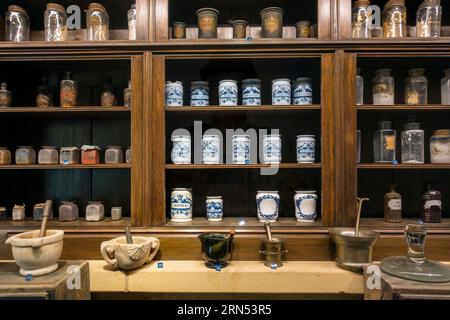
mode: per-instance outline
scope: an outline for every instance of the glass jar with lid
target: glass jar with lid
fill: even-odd
[[[432,190],[430,185],[428,185],[428,190],[423,195],[423,213],[422,218],[423,222],[428,223],[441,223],[442,219],[442,197],[440,192],[436,190]]]
[[[28,146],[19,146],[15,154],[15,161],[17,165],[26,165],[35,164],[36,162],[36,153],[34,149],[32,147]]]
[[[137,17],[136,4],[132,4],[130,10],[129,10],[127,15],[128,19],[128,39],[131,40],[136,40],[137,38]]]
[[[29,41],[30,21],[29,17],[26,11],[22,7],[15,5],[10,5],[6,14],[5,19],[5,40],[8,41],[18,42],[25,41]]]
[[[424,0],[420,5],[417,12],[416,21],[416,34],[418,38],[436,38],[440,37],[441,31],[442,9],[440,5],[441,0]]]
[[[98,146],[92,145],[83,145],[81,148],[82,152],[81,157],[82,164],[88,165],[92,165],[99,164],[100,162],[100,149]]]
[[[50,107],[53,105],[52,96],[52,92],[51,88],[47,85],[47,79],[45,78],[44,77],[41,85],[37,87],[36,104],[37,107],[42,108]]]
[[[0,147],[0,165],[7,165],[11,164],[11,153],[7,147]]]
[[[430,139],[430,157],[431,163],[442,164],[450,164],[450,129],[444,129],[442,130],[436,130],[433,135]]]
[[[68,41],[67,15],[63,6],[53,3],[48,3],[46,10],[44,14],[45,41]]]
[[[85,215],[86,213],[86,221],[98,222],[104,219],[104,206],[102,202],[100,201],[89,201],[86,210]]]
[[[394,79],[391,75],[391,69],[380,69],[375,71],[375,76],[373,80],[373,105],[394,105],[395,83]]]
[[[103,85],[103,90],[101,96],[101,105],[104,107],[111,107],[116,106],[117,102],[116,97],[113,91],[113,87],[110,85],[105,85],[104,87]]]
[[[0,107],[9,107],[11,106],[12,96],[11,91],[9,91],[6,83],[4,82],[0,84]]]
[[[60,87],[60,101],[61,107],[66,108],[68,108],[76,106],[78,101],[78,83],[74,80],[72,78],[72,73],[70,72],[66,72],[64,78],[61,82]]]
[[[88,9],[86,14],[86,18],[88,38],[89,41],[104,41],[109,40],[109,17],[107,12],[104,6],[98,3],[91,3]]]
[[[397,223],[401,222],[402,216],[402,198],[400,194],[396,190],[396,186],[393,182],[390,186],[390,192],[386,193],[384,197],[384,221],[392,223]]]
[[[119,146],[108,146],[105,152],[105,163],[110,164],[116,164],[123,163],[123,152],[121,147]]]
[[[64,222],[70,222],[78,220],[79,216],[79,212],[77,204],[73,201],[62,201],[59,208],[59,221]]]
[[[38,156],[38,163],[41,164],[49,165],[54,164],[58,164],[58,160],[59,160],[58,156],[58,152],[56,148],[57,147],[49,146],[43,146],[41,150],[39,151]]]
[[[424,164],[424,131],[420,129],[420,123],[415,122],[405,123],[405,130],[401,134],[401,145],[402,163],[411,163]]]
[[[378,128],[373,137],[374,159],[375,163],[393,163],[396,159],[396,131],[392,129],[392,122],[387,120],[379,121]]]
[[[361,39],[365,39],[370,38],[371,33],[370,26],[370,17],[371,13],[370,6],[370,0],[358,0],[353,3],[352,14],[352,38]]]
[[[361,75],[361,68],[358,68],[357,71],[356,80],[355,78],[356,86],[356,93],[355,91],[356,99],[356,105],[363,105],[364,103],[364,79]]]
[[[449,68],[444,71],[445,72],[445,76],[444,77],[441,81],[441,103],[444,105],[450,105],[450,68]]]
[[[382,16],[383,20],[383,36],[386,38],[403,38],[407,36],[407,10],[405,4],[405,0],[389,0],[386,4],[384,8]]]
[[[428,81],[426,76],[424,76],[425,70],[426,69],[418,68],[409,70],[409,76],[406,80],[405,87],[405,103],[409,105],[426,105],[428,100]]]
[[[61,147],[60,152],[60,157],[59,155],[60,160],[60,164],[67,165],[79,164],[80,162],[80,150],[76,147]]]

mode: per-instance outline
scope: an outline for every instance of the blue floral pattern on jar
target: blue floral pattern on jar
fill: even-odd
[[[177,218],[182,217],[187,218],[191,217],[192,213],[192,203],[193,205],[192,199],[183,194],[177,194],[175,191],[172,195],[171,200],[171,217],[173,218]]]
[[[236,164],[250,164],[250,139],[241,139],[233,137],[233,163]]]
[[[315,212],[303,212],[302,207],[302,202],[307,201],[314,200],[312,201],[317,201],[317,195],[312,193],[310,194],[302,193],[304,194],[297,194],[295,197],[296,216],[297,220],[302,221],[307,221],[314,222],[317,218],[318,215],[316,210],[313,211]],[[314,204],[314,208],[316,209],[316,207]]]
[[[280,163],[282,158],[282,150],[281,137],[279,136],[265,136],[263,139],[263,163]]]
[[[207,219],[212,220],[221,220],[223,216],[223,201],[221,200],[207,200],[206,211],[207,209]]]
[[[183,86],[181,82],[168,82],[170,81],[166,82],[165,91],[165,100],[166,106],[183,106]]]
[[[191,142],[190,137],[186,136],[187,137],[178,137],[176,136],[172,138],[173,144],[173,146],[171,154],[171,159],[174,164],[190,164],[191,162]]]
[[[236,106],[238,102],[238,89],[236,83],[236,81],[232,80],[224,80],[220,82],[219,87],[219,105],[222,106]]]
[[[298,137],[297,140],[297,162],[314,162],[315,160],[315,141],[314,137]]]
[[[257,210],[258,217],[261,222],[270,221],[275,221],[278,219],[279,213],[280,201],[280,197],[278,194],[274,194],[261,192],[262,193],[258,193],[256,200]],[[264,211],[261,206],[264,201],[269,201],[267,200],[275,202],[275,210],[271,212],[264,212]]]
[[[272,89],[272,105],[290,105],[291,103],[291,89],[290,80],[286,79],[282,79],[278,80],[274,80],[273,82]]]
[[[245,79],[247,80],[243,80],[242,91],[242,105],[247,106],[260,106],[261,104],[261,81],[258,79]]]
[[[220,138],[217,136],[204,136],[203,140],[202,141],[202,151],[203,163],[216,164],[220,163]]]
[[[209,106],[209,87],[207,82],[195,82],[191,83],[191,106],[196,106],[200,107]]]
[[[313,97],[312,82],[310,78],[298,78],[295,83],[293,93],[293,104],[296,105],[311,105],[313,102]]]

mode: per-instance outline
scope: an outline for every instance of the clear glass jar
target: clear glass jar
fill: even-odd
[[[85,215],[86,213],[86,221],[96,222],[100,221],[104,219],[104,206],[102,202],[100,201],[89,201],[86,210]]]
[[[59,159],[60,157],[60,164],[67,165],[79,164],[80,162],[80,150],[76,147],[61,147],[60,152]]]
[[[106,107],[112,107],[117,105],[117,102],[115,94],[114,95],[112,86],[108,85],[103,86],[103,90],[101,96],[101,106]]]
[[[431,186],[428,186],[428,191],[424,193],[423,198],[423,214],[422,218],[423,222],[428,223],[441,223],[442,219],[442,199],[441,194],[439,191],[431,189]]]
[[[41,150],[39,151],[38,156],[38,163],[40,164],[44,164],[48,165],[53,164],[58,164],[59,157],[58,156],[58,152],[56,148],[57,147],[49,146],[43,146]]]
[[[430,157],[431,163],[442,164],[450,164],[450,130],[445,129],[443,130],[436,130],[433,135],[430,139]]]
[[[404,0],[389,0],[386,4],[382,14],[383,18],[383,34],[384,38],[403,38],[407,36],[407,11]]]
[[[441,31],[442,9],[440,5],[441,0],[424,0],[420,5],[417,12],[416,21],[416,36],[419,38],[436,38],[440,37]]]
[[[61,107],[66,108],[73,107],[77,105],[78,95],[78,83],[72,79],[72,75],[71,72],[66,72],[64,78],[61,82],[60,89],[60,101]]]
[[[42,108],[50,107],[53,105],[51,89],[48,87],[46,78],[45,80],[44,78],[43,83],[43,84],[37,87],[36,104],[37,107]]]
[[[123,152],[121,147],[119,146],[108,146],[105,152],[105,163],[110,164],[114,164],[123,163]]]
[[[128,83],[128,87],[124,89],[124,105],[131,108],[132,102],[132,94],[131,83],[131,79]]]
[[[32,147],[28,146],[18,146],[20,147],[16,150],[15,157],[15,161],[17,165],[26,165],[35,164],[36,162],[36,153],[34,149]]]
[[[391,69],[380,69],[375,71],[375,76],[373,80],[373,105],[394,105],[395,83],[394,79],[391,75]]]
[[[15,221],[24,221],[26,216],[25,211],[25,204],[19,205],[15,204],[12,211],[12,220]]]
[[[137,38],[137,17],[136,4],[132,4],[131,7],[131,9],[129,10],[127,15],[128,19],[128,39],[131,40],[136,40]]]
[[[420,123],[415,123],[414,122],[405,124],[405,130],[401,134],[401,145],[402,163],[417,163],[424,164],[424,131],[420,129]]]
[[[5,19],[5,40],[8,41],[18,42],[25,41],[29,41],[30,21],[29,17],[27,13],[24,9],[19,6],[14,5],[10,5],[6,14]]]
[[[59,221],[64,222],[70,222],[78,220],[79,216],[79,212],[77,204],[73,201],[62,201],[60,206],[59,209]]]
[[[355,78],[356,88],[356,93],[355,91],[356,99],[356,105],[363,105],[364,103],[364,79],[361,75],[361,68],[358,68],[357,71],[356,80]]]
[[[12,97],[11,91],[8,90],[7,85],[7,84],[3,82],[3,83],[0,84],[0,107],[11,107]]]
[[[107,12],[104,6],[98,3],[91,3],[88,9],[86,14],[87,32],[89,41],[104,41],[109,40],[109,17]]]
[[[370,4],[370,0],[358,0],[353,3],[352,14],[352,38],[361,39],[365,39],[370,38],[371,32],[369,24],[370,24],[370,17],[371,13],[369,9]]]
[[[36,203],[33,209],[33,220],[36,221],[42,221],[45,207],[46,204],[44,203],[38,203],[37,205]],[[53,210],[54,209],[50,208],[49,219],[53,219]]]
[[[395,184],[391,184],[390,188],[390,192],[386,193],[384,197],[384,221],[392,223],[397,223],[401,222],[402,216],[402,199],[401,195],[397,192],[395,188]]]
[[[444,105],[450,105],[450,68],[443,71],[445,72],[445,76],[441,81],[441,103]]]
[[[374,157],[374,161],[377,163],[393,163],[396,159],[396,130],[391,129],[392,123],[391,121],[379,121],[379,129],[375,133],[373,137]]]
[[[413,69],[409,70],[409,76],[406,80],[405,87],[405,103],[409,105],[426,105],[428,100],[428,81],[426,75],[424,77],[425,69]]]
[[[45,41],[68,41],[67,15],[64,8],[64,7],[58,4],[52,3],[48,3],[47,8],[44,15]]]
[[[11,153],[8,148],[4,147],[0,147],[0,165],[7,165],[11,164]]]
[[[98,146],[84,145],[81,148],[82,152],[81,154],[81,158],[82,164],[88,165],[92,165],[99,164],[100,162],[100,149]]]

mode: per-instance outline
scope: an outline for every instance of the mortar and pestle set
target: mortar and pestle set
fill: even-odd
[[[231,229],[228,234],[211,233],[198,235],[198,237],[201,243],[202,258],[208,268],[219,270],[224,267],[228,265],[231,258],[232,246],[232,241],[235,234],[235,230]]]
[[[264,256],[264,265],[273,269],[279,268],[283,265],[282,258],[288,252],[284,248],[284,244],[285,240],[277,238],[273,238],[271,230],[270,222],[266,222],[265,226],[267,237],[262,240],[261,239],[263,250],[258,251]]]

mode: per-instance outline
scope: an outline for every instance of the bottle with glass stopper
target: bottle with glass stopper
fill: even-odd
[[[402,198],[400,194],[396,190],[396,184],[392,183],[390,186],[390,192],[386,193],[384,197],[384,220],[387,222],[397,223],[401,222],[402,216]]]
[[[423,164],[424,162],[424,130],[420,129],[421,124],[415,121],[415,117],[411,115],[408,119],[408,123],[404,124],[404,130],[401,134],[401,147],[402,163]]]

